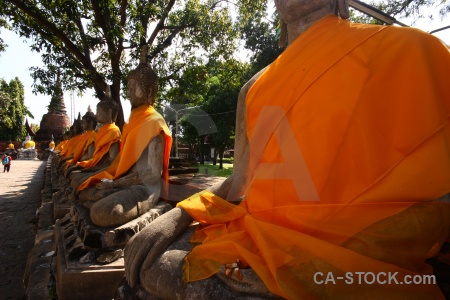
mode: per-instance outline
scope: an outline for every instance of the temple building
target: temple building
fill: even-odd
[[[62,138],[62,133],[69,128],[71,124],[69,116],[67,114],[63,96],[62,85],[58,77],[57,85],[54,94],[52,97],[49,105],[48,106],[48,114],[43,115],[42,119],[40,123],[40,129],[36,132],[35,141],[50,141],[52,138],[52,134],[56,141],[60,141]]]

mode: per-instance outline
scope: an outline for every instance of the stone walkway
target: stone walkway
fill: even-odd
[[[23,278],[29,251],[33,247],[35,239],[36,211],[40,207],[41,199],[41,190],[43,186],[44,173],[46,162],[35,160],[13,160],[10,173],[3,173],[3,167],[0,171],[0,299],[25,299],[25,290],[23,282]]]

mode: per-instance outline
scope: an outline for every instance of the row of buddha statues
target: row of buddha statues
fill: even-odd
[[[32,139],[30,135],[26,135],[25,139],[21,144],[22,148],[15,149],[15,144],[10,141],[6,148],[3,152],[8,155],[10,155],[17,159],[37,159],[38,154],[36,149],[36,145],[34,141]]]
[[[115,257],[107,262],[120,258],[121,249],[129,238],[145,226],[142,222],[150,222],[155,218],[171,209],[170,205],[160,198],[167,199],[168,183],[168,165],[172,139],[169,129],[164,119],[153,107],[158,89],[158,79],[155,73],[147,63],[144,55],[141,63],[128,76],[128,96],[131,102],[132,110],[128,121],[121,131],[115,123],[120,106],[112,100],[109,86],[105,92],[105,96],[97,105],[95,114],[89,109],[83,117],[76,120],[67,132],[63,133],[63,140],[55,146],[51,154],[53,194],[53,204],[56,208],[70,206],[70,212],[59,220],[65,236],[74,235],[68,238],[66,250],[71,258],[80,262],[99,264],[104,261],[101,254],[110,253]],[[119,241],[105,242],[108,234],[116,228],[125,229],[127,237]],[[140,217],[143,221],[137,225],[129,224]]]
[[[348,0],[274,0],[280,19],[280,46],[289,45],[272,64],[259,72],[242,87],[237,103],[235,143],[235,160],[233,174],[224,180],[164,211],[138,232],[125,231],[122,242],[126,282],[117,290],[116,299],[333,299],[375,298],[440,299],[445,297],[437,284],[406,285],[372,281],[348,284],[342,280],[326,284],[329,275],[339,278],[358,273],[377,275],[397,274],[399,278],[433,275],[427,260],[437,258],[449,242],[450,222],[450,165],[449,136],[450,94],[447,82],[450,58],[447,48],[437,39],[409,28],[354,24],[346,20],[350,16]],[[92,113],[87,113],[80,124],[73,126],[68,140],[56,146],[52,158],[52,181],[62,186],[53,194],[56,201],[71,203],[71,211],[59,221],[67,237],[76,232],[81,239],[69,238],[66,244],[74,250],[68,255],[86,263],[94,255],[98,261],[109,261],[122,254],[119,244],[108,244],[108,234],[140,218],[159,205],[167,192],[168,162],[172,139],[165,121],[153,108],[159,80],[142,55],[140,64],[127,77],[127,94],[132,106],[129,120],[120,133],[114,122],[118,109],[107,95],[97,106],[97,120]],[[111,251],[91,254],[90,249],[112,245]],[[124,291],[134,291],[138,297],[119,296]],[[94,131],[96,121],[103,125],[98,132]]]

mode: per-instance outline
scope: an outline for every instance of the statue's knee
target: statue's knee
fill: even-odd
[[[90,212],[91,220],[95,225],[105,227],[117,225],[125,222],[128,220],[125,215],[124,208],[122,204],[115,204],[112,206],[107,203],[101,201],[96,203],[91,207]]]

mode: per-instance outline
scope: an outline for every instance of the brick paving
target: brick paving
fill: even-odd
[[[43,186],[44,173],[46,162],[37,160],[13,160],[10,173],[3,173],[3,168],[0,169],[0,299],[25,299],[25,290],[23,282],[23,278],[29,251],[33,247],[35,239],[36,217],[36,211],[40,207],[41,199],[41,190]]]

